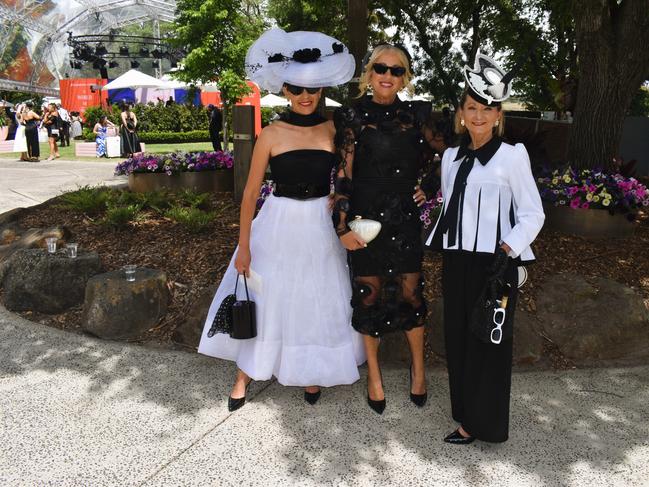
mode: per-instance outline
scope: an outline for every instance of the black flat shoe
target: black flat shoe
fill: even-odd
[[[321,389],[316,392],[312,393],[305,390],[304,395],[304,397],[305,401],[311,405],[315,405],[321,396]]]
[[[245,395],[241,398],[234,398],[229,395],[228,402],[228,410],[231,412],[236,411],[244,405],[246,401],[246,397]],[[245,390],[246,395],[248,388],[253,380],[251,378],[246,385]]]
[[[416,406],[421,408],[426,404],[427,400],[427,391],[422,394],[415,394],[410,392],[410,399]],[[410,365],[409,373],[410,383],[410,391],[412,390],[412,365]]]
[[[467,445],[475,441],[475,438],[470,436],[469,437],[465,437],[460,433],[459,428],[452,433],[445,437],[443,441],[447,443],[461,445]]]

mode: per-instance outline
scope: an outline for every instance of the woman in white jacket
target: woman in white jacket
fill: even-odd
[[[456,133],[465,134],[460,145],[446,151],[442,159],[441,180],[444,205],[438,221],[426,244],[443,251],[442,281],[444,304],[444,325],[452,414],[460,426],[443,440],[449,443],[466,445],[477,439],[490,442],[505,442],[508,438],[512,356],[512,330],[518,280],[518,267],[535,260],[530,246],[543,225],[544,215],[540,198],[531,170],[527,152],[523,144],[509,145],[502,140],[503,114],[501,103],[509,94],[509,77],[492,60],[478,53],[474,69],[464,67],[467,86],[456,114]],[[489,307],[484,304],[495,304],[486,314],[489,328],[493,319],[493,329],[489,339],[479,333],[482,328],[475,326],[474,310]],[[496,307],[505,308],[502,312],[494,312]]]

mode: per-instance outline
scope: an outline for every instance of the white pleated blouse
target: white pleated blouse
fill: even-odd
[[[442,248],[446,250],[461,250],[477,252],[494,253],[497,247],[504,241],[511,249],[510,256],[514,258],[520,257],[522,263],[533,261],[535,258],[530,246],[542,228],[545,217],[539,193],[532,173],[528,154],[523,144],[511,145],[503,142],[488,163],[483,165],[476,159],[467,179],[466,187],[459,208],[456,240],[453,246],[448,246],[448,231],[442,237]],[[441,169],[441,189],[444,202],[440,218],[447,208],[447,203],[452,193],[456,175],[464,157],[455,161],[459,147],[447,149],[443,155]],[[431,245],[440,222],[439,218],[426,243],[427,247]]]

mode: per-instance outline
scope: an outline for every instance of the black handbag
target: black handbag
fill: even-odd
[[[513,315],[514,307],[510,305],[510,293],[512,289],[510,284],[506,282],[501,298],[495,300],[488,296],[488,286],[485,287],[476,302],[471,315],[470,327],[471,331],[482,343],[498,345],[504,341],[512,339],[513,335]]]
[[[257,336],[255,304],[249,297],[246,277],[244,272],[243,277],[246,294],[246,300],[236,300],[232,306],[232,327],[230,333],[231,338],[236,339],[249,339]],[[236,295],[236,284],[238,284],[238,277],[235,286],[235,297]]]
[[[236,279],[234,293],[226,296],[222,302],[218,309],[207,336],[211,338],[218,333],[222,333],[230,335],[233,339],[247,339],[256,337],[256,326],[255,303],[249,299],[246,277],[244,273],[244,283],[246,291],[246,300],[238,301],[236,296],[239,278]]]

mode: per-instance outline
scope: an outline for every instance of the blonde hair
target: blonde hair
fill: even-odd
[[[378,46],[373,50],[366,65],[360,77],[359,86],[360,97],[364,96],[368,91],[370,87],[370,76],[373,71],[373,67],[379,57],[384,53],[391,52],[397,55],[403,67],[406,67],[406,72],[403,77],[403,87],[407,90],[410,95],[414,94],[414,88],[412,84],[413,75],[410,64],[406,55],[402,50],[396,47],[387,44]]]
[[[461,124],[462,117],[461,112],[467,100],[468,92],[466,89],[462,94],[458,107],[458,109],[455,114],[454,123],[454,132],[458,135],[466,134],[467,130],[465,126]],[[495,134],[502,137],[504,133],[505,125],[504,111],[503,111],[501,106],[496,107],[499,111],[499,122],[498,126],[494,127]]]

